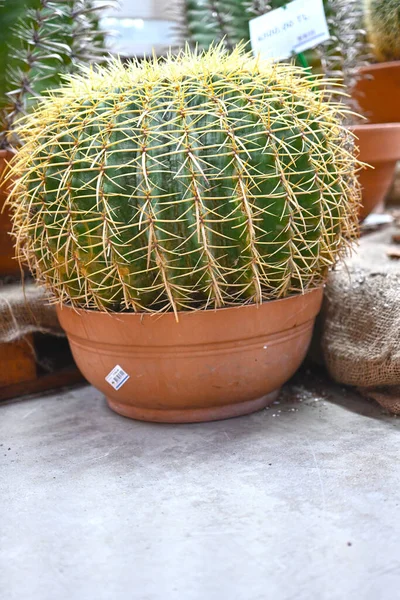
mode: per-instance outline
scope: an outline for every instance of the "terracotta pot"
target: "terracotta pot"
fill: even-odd
[[[3,209],[7,196],[4,183],[0,188],[0,275],[16,275],[20,274],[20,268],[18,263],[14,258],[14,245],[13,238],[8,234],[11,230],[11,222],[9,213],[7,209]],[[12,154],[4,150],[0,150],[0,178],[6,166],[7,162],[11,158]]]
[[[362,188],[362,209],[360,213],[360,219],[362,220],[384,201],[386,196],[390,189],[394,176],[397,161],[400,159],[400,123],[392,123],[388,124],[368,124],[351,127],[358,139],[358,144],[360,152],[359,159],[373,167],[361,171],[359,177]]]
[[[391,123],[400,122],[400,61],[369,65],[361,70],[362,77],[357,83],[352,93],[353,98],[357,101],[362,113],[366,116],[371,123]]]
[[[319,288],[303,295],[297,295],[283,300],[267,302],[258,307],[254,305],[215,310],[180,313],[178,324],[172,312],[160,315],[107,313],[72,309],[66,306],[58,307],[59,320],[66,332],[76,363],[88,381],[104,393],[111,408],[122,415],[141,420],[163,422],[192,422],[216,420],[247,414],[264,408],[276,398],[280,388],[296,371],[305,357],[311,338],[314,322],[322,301],[323,289]],[[105,379],[117,364],[130,377],[117,390]]]

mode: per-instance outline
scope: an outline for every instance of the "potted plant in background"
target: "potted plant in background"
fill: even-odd
[[[103,34],[99,31],[97,15],[101,9],[90,0],[5,0],[0,7],[0,28],[2,35],[0,42],[0,178],[13,152],[19,143],[15,135],[15,124],[19,118],[33,108],[45,90],[60,87],[65,74],[75,72],[80,65],[100,60],[105,51]],[[6,193],[4,185],[0,185],[0,275],[19,274],[19,266],[15,260],[12,240],[9,234],[11,227],[8,211],[3,209]]]
[[[216,419],[245,414],[266,406],[301,363],[310,341],[314,320],[320,308],[326,274],[356,235],[359,191],[356,175],[358,164],[350,152],[352,137],[342,125],[346,107],[325,101],[324,81],[312,82],[295,66],[263,63],[237,49],[230,55],[214,47],[203,55],[187,52],[163,61],[134,62],[125,67],[117,61],[105,69],[87,70],[41,104],[18,131],[25,143],[13,162],[12,175],[15,181],[10,199],[19,256],[54,296],[61,324],[66,331],[76,362],[87,379],[105,394],[112,409],[126,416],[153,421],[184,422]]]
[[[17,0],[13,1],[5,1],[0,3],[0,28],[1,32],[0,41],[0,275],[7,275],[19,273],[19,267],[17,263],[13,258],[14,255],[12,239],[9,234],[11,227],[8,211],[3,209],[6,196],[6,191],[1,183],[7,159],[10,158],[7,151],[8,144],[6,143],[5,136],[6,124],[4,123],[7,100],[7,70],[9,66],[10,58],[10,53],[14,32],[14,28],[19,19],[21,19],[25,11],[33,7],[37,4],[36,0],[27,1],[23,0]]]
[[[397,162],[400,158],[400,6],[398,0],[363,0],[365,26],[375,62],[361,68],[360,73],[352,90],[353,97],[370,123],[358,132],[360,139],[360,146],[364,149],[363,159],[375,167],[374,171],[367,171],[362,174],[362,183],[365,189],[365,204],[374,202],[382,205],[392,182]]]
[[[361,108],[363,113],[371,123],[391,123],[400,122],[400,6],[398,0],[363,0],[364,12],[364,21],[369,42],[375,64],[364,65],[361,70],[362,77],[359,77],[352,93]]]
[[[348,123],[353,126],[357,137],[361,161],[371,165],[374,169],[365,169],[358,174],[363,192],[360,213],[361,220],[383,203],[392,182],[396,163],[400,156],[400,128],[398,114],[400,102],[400,79],[397,75],[398,63],[388,63],[384,66],[369,64],[376,60],[376,56],[393,60],[399,50],[399,9],[398,0],[324,0],[324,6],[331,39],[296,57],[298,64],[309,67],[313,73],[322,73],[328,78],[340,78],[347,89],[348,97],[341,96],[341,101],[369,118],[370,123],[360,122],[357,115],[349,115]],[[177,45],[182,46],[187,39],[191,45],[205,48],[214,41],[223,40],[229,49],[241,39],[249,41],[249,20],[289,4],[286,0],[222,0],[217,3],[200,0],[179,0],[173,13],[177,26]],[[366,34],[366,25],[368,29],[370,44]],[[332,88],[333,93],[337,93],[337,88]]]

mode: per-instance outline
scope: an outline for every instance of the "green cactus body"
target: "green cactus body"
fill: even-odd
[[[14,161],[12,176],[16,178],[11,199],[19,254],[59,300],[75,306],[102,310],[177,311],[254,303],[280,298],[319,286],[356,231],[359,192],[356,177],[357,163],[348,149],[352,139],[342,126],[343,107],[326,102],[323,81],[311,83],[296,66],[263,64],[237,49],[230,55],[215,47],[203,55],[183,53],[176,59],[123,66],[119,63],[72,78],[68,86],[44,102],[24,123],[20,132],[25,144]]]
[[[378,59],[382,61],[400,60],[400,5],[398,0],[364,0],[365,19],[368,36],[371,43],[373,51]]]

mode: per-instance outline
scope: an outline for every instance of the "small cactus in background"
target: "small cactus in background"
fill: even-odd
[[[192,47],[196,46],[200,49],[207,49],[213,44],[223,41],[227,49],[231,50],[240,42],[249,39],[249,28],[247,14],[250,4],[250,0],[176,0],[173,16],[177,23],[176,32],[179,47],[189,43]]]
[[[317,72],[322,72],[327,78],[339,78],[349,93],[361,77],[360,69],[373,61],[371,49],[368,43],[364,26],[363,9],[360,0],[324,0],[325,9],[330,35],[330,39],[309,52],[309,60]],[[358,110],[357,104],[350,97],[342,99],[354,109]],[[352,114],[351,119],[356,118]]]
[[[0,110],[3,110],[7,102],[7,73],[10,63],[10,55],[12,52],[12,44],[15,39],[14,32],[16,24],[25,14],[27,10],[38,7],[40,0],[0,0],[0,29],[1,33],[0,38]]]
[[[368,36],[372,45],[373,51],[379,61],[383,61],[400,60],[400,4],[399,0],[364,0],[365,19]]]
[[[104,53],[104,41],[98,29],[97,22],[98,7],[90,0],[31,0],[31,6],[27,6],[21,16],[13,23],[8,23],[12,34],[8,38],[8,45],[4,49],[7,55],[7,68],[2,78],[2,84],[0,105],[3,110],[2,121],[3,139],[0,146],[7,147],[6,132],[14,130],[14,124],[20,116],[26,114],[46,90],[60,86],[64,75],[75,72],[82,64],[98,61]],[[0,23],[4,25],[9,17],[10,4],[14,0],[6,0],[0,11]],[[10,142],[17,144],[15,137]]]
[[[351,135],[342,127],[343,107],[326,101],[323,80],[310,82],[298,67],[257,61],[237,47],[231,55],[216,47],[203,54],[183,52],[176,58],[123,65],[119,62],[71,78],[69,85],[43,102],[21,127],[20,134],[25,143],[13,163],[12,176],[15,181],[11,197],[18,254],[59,301],[78,307],[101,310],[176,311],[255,303],[284,297],[317,287],[356,234],[359,191],[356,177],[357,163],[350,151]]]

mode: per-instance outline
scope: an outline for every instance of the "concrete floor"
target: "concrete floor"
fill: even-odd
[[[395,600],[400,597],[400,420],[383,414],[376,405],[340,388],[315,382],[311,375],[303,375],[286,389],[278,405],[252,416],[212,424],[173,426],[136,423],[115,415],[107,408],[101,395],[89,386],[47,396],[0,405],[0,600]]]

